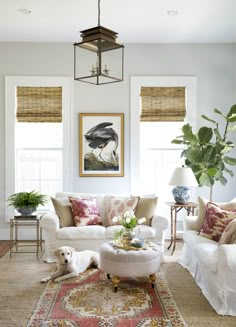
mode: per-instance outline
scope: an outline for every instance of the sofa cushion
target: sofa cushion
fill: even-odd
[[[96,225],[101,225],[101,221],[99,213],[99,210],[97,205],[96,198],[86,199],[80,199],[69,197],[69,201],[70,201],[72,207],[72,211],[74,222],[77,227],[83,226]]]
[[[197,231],[192,230],[188,230],[183,233],[183,237],[184,243],[186,243],[189,248],[191,248],[195,255],[198,261],[207,266],[209,270],[215,272],[217,268],[217,263],[218,253],[217,251],[218,247],[218,243],[210,239],[200,236]],[[189,258],[190,261],[193,258]]]
[[[193,249],[193,251],[199,262],[203,265],[207,267],[207,269],[215,273],[217,271],[218,253],[218,244],[215,242],[209,243],[201,242],[203,243],[198,243]]]
[[[218,242],[223,232],[226,227],[232,220],[236,218],[236,211],[229,211],[225,210],[218,206],[214,203],[210,202],[209,201],[206,207],[206,212],[204,222],[200,232],[200,235]]]
[[[141,197],[138,202],[135,212],[135,216],[139,219],[143,217],[147,218],[146,219],[145,225],[147,225],[151,226],[151,221],[153,217],[155,212],[158,199],[157,197],[145,198]]]
[[[226,227],[223,233],[222,233],[221,237],[219,241],[219,245],[226,244],[231,244],[236,243],[236,219],[233,219]]]
[[[135,211],[135,209],[138,203],[139,199],[138,197],[130,197],[126,198],[120,197],[106,196],[105,199],[106,216],[105,221],[105,226],[107,227],[112,225],[112,218],[115,216],[123,216],[126,211]]]
[[[74,222],[72,212],[71,206],[70,202],[68,198],[58,198],[58,199],[50,197],[53,204],[55,211],[58,216],[60,220],[60,226],[63,227],[74,226]]]
[[[196,221],[196,230],[200,231],[201,228],[204,222],[206,211],[206,207],[208,202],[210,202],[210,201],[200,196],[198,198],[198,217]],[[229,202],[213,202],[217,205],[223,209],[230,211],[235,210],[236,210],[236,197]]]
[[[208,244],[216,243],[216,242],[210,239],[208,239],[199,235],[199,232],[194,230],[188,230],[183,233],[183,239],[184,243],[185,243],[192,248],[193,248],[197,245],[201,243]]]
[[[139,225],[134,229],[135,235],[136,237],[141,238],[147,239],[151,239],[156,237],[156,234],[155,229],[149,226],[143,225]]]
[[[97,240],[95,239],[104,240],[105,238],[105,229],[107,229],[103,226],[97,225],[92,225],[90,226],[83,226],[79,227],[79,228],[74,226],[70,227],[61,228],[57,231],[56,236],[57,239],[70,240]]]

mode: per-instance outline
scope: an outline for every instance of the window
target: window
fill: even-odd
[[[143,193],[149,194],[150,193],[156,193],[159,197],[159,203],[170,200],[170,189],[168,185],[168,180],[170,179],[170,175],[176,166],[181,166],[182,162],[180,156],[182,148],[171,143],[171,140],[175,138],[180,133],[180,129],[184,122],[140,122],[140,181]]]
[[[6,77],[6,166],[6,197],[15,192],[35,190],[54,197],[55,192],[65,190],[70,190],[71,179],[69,171],[71,171],[71,132],[71,79],[66,77]],[[61,96],[60,103],[62,120],[58,115],[58,107],[55,120],[51,116],[52,108],[51,97],[46,96],[46,107],[51,109],[47,114],[41,105],[43,100],[38,100],[38,95],[35,103],[26,103],[30,97],[28,88],[30,92],[41,89],[47,91],[50,89],[61,89]],[[7,219],[11,217],[13,213],[13,208],[7,207]],[[41,117],[37,107],[44,112],[43,117]],[[49,115],[48,119],[44,114]],[[28,92],[26,95],[25,90]]]
[[[173,170],[177,165],[181,165],[180,155],[182,149],[170,143],[178,134],[184,122],[186,114],[186,92],[185,87],[141,87],[140,130],[140,166],[141,186],[145,193],[149,192],[159,194],[159,200],[168,201],[169,193],[168,182],[169,172]]]
[[[62,137],[62,123],[20,123],[16,122],[15,139],[15,145],[16,153],[15,168],[16,172],[15,177],[15,184],[16,192],[36,190],[44,194],[54,195],[56,191],[62,191],[62,152],[63,148]]]
[[[158,214],[170,217],[169,209],[164,203],[163,195],[168,193],[170,197],[169,200],[172,201],[171,188],[168,184],[173,168],[181,164],[180,154],[181,149],[169,143],[171,139],[175,138],[180,132],[179,130],[180,126],[178,122],[168,122],[167,125],[163,122],[148,123],[148,127],[140,123],[140,113],[141,109],[140,94],[142,87],[183,87],[187,90],[186,105],[186,121],[195,127],[196,122],[196,100],[197,98],[196,77],[192,76],[135,76],[131,78],[131,115],[130,119],[131,123],[131,169],[131,182],[130,189],[132,194],[155,193],[159,196],[158,207]],[[144,183],[148,178],[148,183]],[[155,141],[155,144],[150,142]]]

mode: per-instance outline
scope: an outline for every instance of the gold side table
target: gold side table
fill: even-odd
[[[178,204],[174,202],[166,202],[166,204],[170,207],[171,215],[171,240],[170,244],[167,249],[169,250],[173,245],[171,256],[174,253],[176,245],[176,241],[177,237],[176,236],[176,231],[177,215],[180,210],[184,209],[187,211],[187,215],[194,215],[195,209],[198,205],[197,204],[193,202],[189,202],[186,204]]]
[[[20,216],[15,216],[14,218],[10,219],[10,240],[11,244],[10,253],[10,258],[12,258],[12,254],[15,253],[36,253],[37,258],[39,258],[39,255],[40,249],[42,253],[42,230],[40,226],[41,215],[24,216],[18,215]],[[27,227],[34,226],[35,228],[36,236],[36,240],[27,241],[19,240],[19,227],[23,227],[23,226]],[[24,247],[31,246],[35,246],[35,251],[19,251],[19,247]],[[30,244],[26,244],[29,243],[30,241]]]

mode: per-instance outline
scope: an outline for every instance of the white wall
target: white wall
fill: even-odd
[[[72,185],[73,191],[108,193],[129,193],[130,189],[130,82],[130,76],[181,75],[195,75],[198,80],[198,110],[197,114],[199,126],[205,122],[200,118],[201,114],[212,114],[212,109],[216,107],[224,112],[228,111],[229,107],[236,101],[236,85],[235,81],[236,71],[236,46],[227,44],[128,44],[125,47],[125,77],[124,82],[107,85],[95,86],[80,82],[74,82],[73,145],[73,162]],[[73,76],[73,48],[72,44],[24,43],[0,43],[0,200],[0,239],[9,239],[9,226],[5,222],[5,182],[4,178],[5,164],[5,128],[4,124],[5,116],[4,98],[5,94],[4,79],[5,75]],[[78,112],[123,112],[125,116],[124,154],[125,162],[124,177],[103,178],[79,177],[78,158]],[[221,186],[216,187],[214,200],[227,200],[235,196],[234,188],[236,176],[222,190]],[[208,196],[208,190],[200,189],[200,194]]]

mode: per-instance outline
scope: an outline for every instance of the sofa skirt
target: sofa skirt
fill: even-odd
[[[214,309],[217,314],[224,315],[229,315],[236,316],[236,295],[235,291],[226,288],[224,283],[220,279],[218,274],[211,271],[204,265],[199,262],[195,255],[192,247],[185,243],[184,243],[182,255],[178,261],[182,266],[188,270],[193,277],[196,283],[201,289],[203,294]]]

